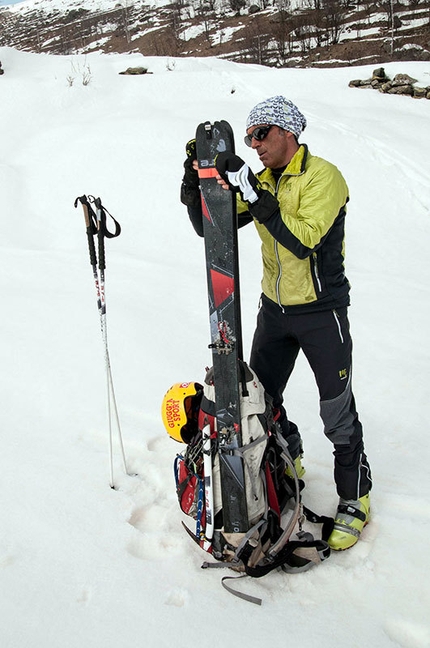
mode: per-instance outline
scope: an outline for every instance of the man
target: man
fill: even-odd
[[[351,385],[352,345],[347,314],[349,302],[349,284],[344,273],[344,226],[348,188],[339,170],[327,161],[311,155],[306,145],[298,142],[307,120],[294,104],[282,96],[275,96],[260,103],[252,109],[247,119],[245,143],[256,151],[265,168],[255,176],[243,160],[231,153],[222,153],[217,157],[218,181],[225,189],[238,192],[239,225],[253,219],[262,242],[263,272],[261,304],[249,362],[281,413],[281,423],[299,474],[303,475],[301,438],[296,425],[288,420],[283,404],[283,394],[301,348],[314,372],[320,396],[320,412],[326,435],[334,445],[334,474],[339,500],[334,529],[329,539],[330,546],[336,550],[348,549],[355,544],[369,518],[371,479],[370,469],[364,450],[362,427],[358,417]],[[180,199],[188,206],[190,217],[197,232],[202,236],[201,211],[198,203],[195,155],[189,147]]]

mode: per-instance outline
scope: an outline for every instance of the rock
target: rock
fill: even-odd
[[[387,92],[388,94],[392,94],[407,95],[412,96],[413,94],[413,90],[412,86],[408,84],[409,85],[395,85],[397,86],[392,85],[392,86]]]
[[[417,82],[417,80],[413,78],[406,74],[396,74],[392,81],[392,85],[395,86],[400,86],[411,85]]]
[[[379,89],[381,92],[386,93],[389,91],[392,86],[392,85],[390,81],[387,82],[382,84],[381,85]]]
[[[414,87],[413,90],[413,96],[416,98],[426,98],[427,92],[428,92],[428,88],[424,87]]]
[[[384,68],[378,68],[373,71],[371,79],[364,80],[354,79],[349,82],[349,87],[370,87],[376,89],[382,93],[412,96],[416,98],[430,98],[430,87],[413,87],[417,80],[407,74],[397,73],[392,81],[386,76]]]
[[[372,74],[372,80],[384,81],[388,81],[388,77],[386,76],[384,68],[381,67],[374,70]]]
[[[119,74],[126,75],[135,75],[152,74],[144,67],[129,67],[124,71],[119,73]]]

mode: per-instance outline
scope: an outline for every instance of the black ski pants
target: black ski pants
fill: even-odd
[[[364,449],[362,426],[359,420],[351,387],[352,345],[346,308],[294,315],[286,314],[279,305],[262,295],[250,358],[250,365],[256,373],[268,393],[273,399],[273,406],[281,410],[281,423],[293,460],[302,452],[302,442],[297,426],[288,419],[283,403],[283,394],[300,350],[304,353],[314,373],[320,396],[320,413],[324,426],[324,433],[334,446],[334,476],[338,494],[342,498],[355,500],[369,492],[371,488],[371,472]]]

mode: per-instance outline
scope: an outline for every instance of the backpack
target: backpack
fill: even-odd
[[[215,426],[215,393],[212,368],[207,372],[198,420],[198,432],[186,447],[185,453],[176,456],[174,467],[177,495],[181,510],[195,520],[195,532],[183,523],[185,529],[195,542],[218,562],[204,562],[202,568],[226,566],[251,577],[262,577],[277,567],[289,572],[304,571],[324,560],[330,555],[330,549],[326,541],[333,527],[333,520],[313,513],[302,504],[301,494],[304,484],[298,477],[270,399],[256,375],[246,363],[240,361],[240,400],[242,447],[237,450],[243,461],[249,529],[246,533],[225,533],[223,528],[220,469]],[[322,523],[322,540],[317,540],[308,532],[303,531],[302,525],[305,518],[314,523]],[[224,577],[221,584],[232,593],[251,602],[262,604],[260,600],[232,589],[226,581],[232,577]]]

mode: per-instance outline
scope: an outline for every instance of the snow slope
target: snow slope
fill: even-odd
[[[153,0],[145,3],[144,0],[13,0],[10,2],[7,0],[0,0],[0,6],[7,6],[10,10],[25,13],[29,11],[37,10],[49,12],[56,11],[65,13],[73,9],[84,9],[90,11],[108,11],[120,5],[127,7],[144,4],[159,7],[168,4],[168,0]]]
[[[122,56],[52,57],[0,48],[5,74],[0,79],[0,178],[1,410],[0,493],[2,520],[0,531],[0,643],[3,648],[116,648],[131,645],[184,647],[212,636],[217,644],[246,646],[275,645],[424,648],[430,646],[429,610],[429,446],[428,439],[429,327],[429,102],[347,88],[350,78],[369,78],[372,67],[331,70],[293,69],[277,70],[210,59],[165,59]],[[273,574],[259,581],[242,580],[243,590],[263,598],[261,609],[232,597],[220,585],[220,571],[201,571],[204,554],[183,534],[171,466],[180,446],[166,435],[159,414],[162,396],[174,381],[202,380],[210,357],[203,247],[178,199],[185,144],[201,120],[228,119],[235,130],[238,152],[257,171],[258,161],[242,140],[247,113],[261,98],[283,92],[309,117],[305,140],[312,151],[334,162],[343,171],[352,192],[347,225],[347,273],[353,287],[350,317],[355,346],[354,388],[374,477],[373,518],[356,547],[301,575]],[[118,448],[114,449],[116,490],[109,488],[108,443],[104,358],[82,210],[72,205],[82,193],[98,195],[124,228],[120,238],[107,242],[107,305],[110,353],[129,471],[137,476],[124,475]],[[291,417],[299,424],[305,441],[306,503],[323,514],[334,514],[337,500],[333,485],[331,446],[322,433],[316,387],[306,362],[301,357],[286,393]],[[245,351],[248,355],[257,310],[261,270],[258,238],[251,225],[240,232],[242,293]],[[386,73],[408,72],[423,85],[430,85],[428,63],[386,64]],[[127,66],[145,64],[153,74],[135,78],[117,74]],[[83,86],[83,75],[90,71],[91,82]]]

